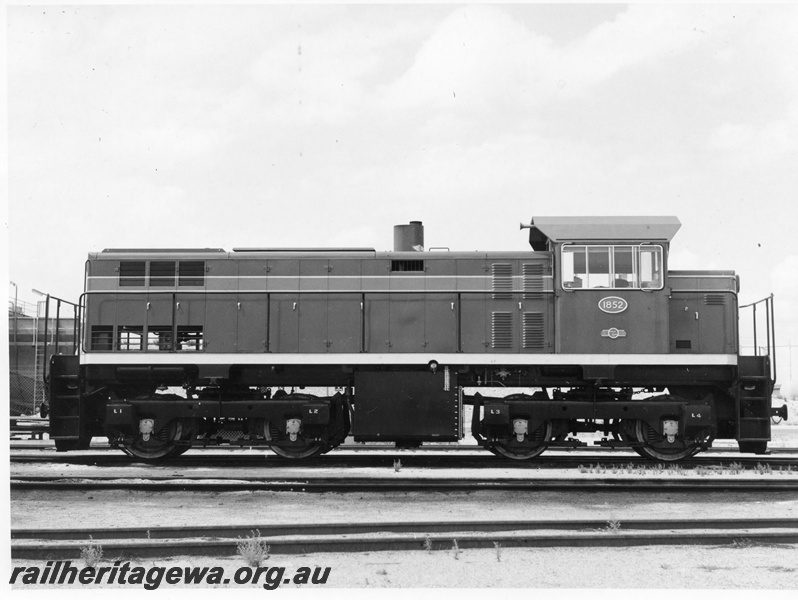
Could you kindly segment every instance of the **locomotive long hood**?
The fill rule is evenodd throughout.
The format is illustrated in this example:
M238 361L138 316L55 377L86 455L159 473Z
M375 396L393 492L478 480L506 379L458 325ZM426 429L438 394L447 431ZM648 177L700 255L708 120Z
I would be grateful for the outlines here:
M628 240L637 242L654 241L669 242L682 225L675 216L635 217L534 217L528 225L521 225L530 229L529 243L535 251L545 251L548 241L552 243L574 241L586 242L597 241L624 241Z

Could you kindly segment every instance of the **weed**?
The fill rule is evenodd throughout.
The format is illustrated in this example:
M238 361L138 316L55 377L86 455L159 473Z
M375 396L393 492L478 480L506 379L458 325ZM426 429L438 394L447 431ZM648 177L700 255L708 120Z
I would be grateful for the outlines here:
M424 549L429 553L432 553L433 547L432 541L430 537L428 537L430 536L426 537L423 545Z
M583 466L585 465L580 464L577 468L580 474L581 473L585 473L589 472L588 469L588 467Z
M81 547L81 558L87 567L93 567L102 559L103 551L102 546L91 540L88 544Z
M756 545L755 542L750 539L746 538L742 538L740 539L736 539L732 541L731 547L734 549L745 549L754 547Z
M459 556L461 552L458 543L456 539L454 539L452 548L453 552L453 556L455 560L459 560Z
M376 573L379 575L386 575L388 574L386 569L382 569Z
M742 464L734 462L729 465L729 470L730 474L734 475L738 475L742 473L745 470Z
M680 465L672 464L668 464L667 467L668 474L673 475L685 474L684 470Z
M616 520L609 520L607 523L606 530L615 533L619 531L621 527L621 525L620 521Z
M773 473L772 467L770 465L766 464L757 463L755 468L757 473L761 475L765 474L772 475Z
M394 459L393 467L395 472L399 472L402 468L402 464L400 459L396 459L395 461Z
M251 531L252 535L238 542L237 547L238 554L243 558L247 565L254 567L260 566L261 562L269 558L269 554L270 546L266 544L266 540L261 538L259 530Z
M501 562L501 546L499 542L494 542L494 546L496 550L496 554L497 562Z
M730 568L728 567L722 567L711 565L702 565L697 568L707 572L712 572L722 570L727 570Z
M774 567L769 567L768 570L772 572L780 572L789 573L794 572L798 569L781 566L772 566Z

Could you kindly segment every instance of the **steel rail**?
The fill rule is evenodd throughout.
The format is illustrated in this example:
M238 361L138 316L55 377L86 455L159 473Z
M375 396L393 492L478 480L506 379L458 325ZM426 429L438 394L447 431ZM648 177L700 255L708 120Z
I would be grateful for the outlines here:
M681 491L685 492L738 491L770 493L778 491L798 492L798 479L775 476L751 478L715 477L689 478L676 475L672 477L608 477L604 473L601 477L566 478L436 478L386 477L374 478L352 477L294 477L283 476L259 478L229 475L225 478L197 479L170 476L138 477L118 477L108 476L87 478L55 476L11 476L10 491L71 491L107 490L221 492L256 491L283 491L313 493L333 492L346 493L361 492L388 493L414 491L432 492L481 491L569 491L668 492Z
M381 445L370 443L347 443L336 448L328 456L335 455L343 451L350 452L386 452L405 453L409 451L426 452L450 452L454 453L467 452L486 453L482 447L475 444L438 444L434 443L424 444L418 449L409 449L397 448L391 443L385 443ZM268 450L268 446L264 444L255 445L234 442L226 444L195 445L190 449L205 452L235 452L245 450ZM607 453L623 451L625 448L617 448L589 445L572 447L550 448L545 456L553 452L582 453ZM10 450L31 450L54 451L55 444L48 440L44 440L40 443L32 443L28 440L17 440L11 439ZM731 447L727 448L716 446L700 452L701 456L712 454L739 453L738 449ZM76 455L80 452L117 450L105 442L91 443L89 450L73 451L69 454ZM767 456L771 454L783 454L798 453L798 447L769 447L766 454L756 456ZM624 450L632 451L630 447Z
M508 547L623 547L647 545L715 545L798 544L798 521L794 519L633 520L624 521L512 521L369 523L263 525L258 526L132 528L83 530L12 530L11 554L13 559L65 560L77 558L90 540L101 540L104 554L141 558L184 556L235 556L242 537L256 537L268 545L270 554L289 554L319 552L412 551L437 551L451 549L456 541L459 549Z
M339 454L305 459L289 463L283 458L264 450L255 454L243 453L239 455L202 453L177 457L146 464L171 468L218 467L234 467L276 468L289 466L300 469L312 470L319 468L352 467L369 467L380 468L392 466L394 460L402 461L401 467L438 469L445 468L478 468L485 469L496 468L516 470L589 467L594 466L623 469L629 467L649 469L655 471L668 463L660 463L634 455L603 454L569 454L561 455L549 454L526 461L516 461L494 456L486 452L439 454L407 454L395 450L387 453L355 454L347 455ZM120 453L28 454L10 453L10 464L97 465L126 467L144 464L142 460ZM696 467L723 468L735 465L748 469L785 467L794 469L798 474L798 450L795 457L751 456L698 456L675 463L675 468L691 469Z
M559 530L566 531L602 531L611 527L608 520L585 519L561 520L519 520L417 521L302 523L231 525L89 528L11 528L11 539L62 540L143 539L177 539L197 537L240 538L252 536L256 531L259 536L320 535L334 535L389 532L398 533L431 533ZM616 530L646 530L729 529L798 528L798 518L777 517L757 518L735 518L645 519L636 518L613 522L617 524Z

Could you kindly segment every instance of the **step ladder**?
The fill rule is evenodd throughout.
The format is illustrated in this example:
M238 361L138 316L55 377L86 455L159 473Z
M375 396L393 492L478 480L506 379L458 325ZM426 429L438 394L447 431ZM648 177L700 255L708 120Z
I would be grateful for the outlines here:
M771 404L772 382L770 375L770 362L768 356L740 356L738 363L738 380L736 393L737 439L742 451L764 452L768 442L771 438Z
M50 438L56 441L63 440L76 441L84 437L85 424L82 419L82 405L78 378L79 364L79 356L56 355L51 358L49 377L50 388L49 401Z

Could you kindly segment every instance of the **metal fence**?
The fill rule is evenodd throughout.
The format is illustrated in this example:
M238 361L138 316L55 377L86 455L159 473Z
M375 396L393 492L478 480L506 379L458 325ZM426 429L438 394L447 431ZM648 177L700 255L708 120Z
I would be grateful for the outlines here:
M37 414L39 407L46 397L44 378L47 362L54 353L69 353L73 351L75 333L75 318L45 318L46 310L46 300L33 305L10 300L9 307L8 337L9 341L9 406L11 415L28 415ZM58 339L58 346L54 345Z

